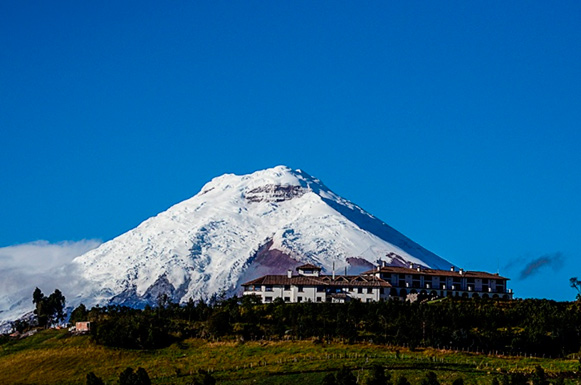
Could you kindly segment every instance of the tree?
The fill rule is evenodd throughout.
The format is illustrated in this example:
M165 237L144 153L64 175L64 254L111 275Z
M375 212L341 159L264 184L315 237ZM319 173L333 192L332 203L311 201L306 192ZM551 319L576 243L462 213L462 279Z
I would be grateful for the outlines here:
M134 373L133 368L129 367L120 373L119 378L119 385L136 385L134 381Z
M34 292L33 293L33 304L37 304L39 303L45 298L44 295L41 290L37 287L36 287Z
M48 321L47 308L46 303L46 299L44 295L40 289L37 286L33 293L33 303L36 306L34 312L36 316L38 325L44 327L47 325Z
M134 372L132 368L128 366L124 371L120 373L119 380L119 385L151 385L150 379L147 373L144 369L140 367Z
M579 281L577 277L574 277L570 278L570 284L572 288L576 289L578 293L576 297L577 299L581 301L581 281Z
M228 313L222 310L217 310L219 311L214 311L210 317L207 322L208 331L212 336L216 337L220 337L225 335L229 333L231 329L231 325Z
M151 381L145 369L141 367L139 367L136 372L135 375L136 381L136 385L151 385Z
M72 311L69 320L69 322L74 325L77 322L87 321L88 319L88 310L87 310L85 305L81 303L79 306Z
M351 370L343 366L339 371L336 376L336 384L339 385L355 385L357 384L357 380L356 378L351 371Z
M493 377L491 384L492 385L500 385L500 384L497 377Z
M65 303L65 298L61 291L57 289L55 289L54 293L49 296L47 300L48 304L49 316L49 321L51 324L58 323L64 321L65 315L64 311Z
M378 364L374 364L371 370L371 374L367 382L367 385L384 385L388 384L388 383L391 378L391 376L388 372L387 374L382 366Z
M395 385L411 385L407 378L405 376L401 376L396 380Z
M460 378L456 378L453 382L452 385L464 385L464 381L463 378L459 377Z
M532 381L533 385L548 385L548 381L546 379L546 375L544 370L540 365L536 365L532 378Z
M192 381L187 384L189 385L215 385L216 381L214 377L209 373L205 370L199 369L197 374L193 376Z
M22 333L30 327L29 323L25 320L20 319L12 322L11 324L13 331L20 333Z
M438 382L437 375L433 372L431 371L427 373L425 378L422 379L421 384L422 385L440 385L439 380Z
M96 376L93 372L89 372L86 376L86 385L104 385L104 383L102 379Z
M36 306L34 313L37 317L37 321L39 326L47 327L64 320L65 316L64 312L65 302L65 298L58 288L49 297L45 297L41 290L37 287L33 293L33 302Z
M335 375L332 373L328 373L323 379L321 384L324 385L337 385L337 383Z
M523 373L515 372L516 373L511 373L510 378L510 384L513 385L527 385L527 381L526 377Z

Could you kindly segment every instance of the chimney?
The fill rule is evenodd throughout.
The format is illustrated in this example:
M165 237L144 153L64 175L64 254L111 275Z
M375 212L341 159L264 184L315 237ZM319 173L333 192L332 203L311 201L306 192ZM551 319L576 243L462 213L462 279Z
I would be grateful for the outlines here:
M450 271L453 272L455 271L455 267L453 266L451 266Z
M416 269L417 269L418 273L419 272L421 271L421 267L419 264Z
M333 262L332 267L332 279L335 280L335 262Z
M292 278L292 270L289 269L287 272L287 276L288 278Z
M464 274L464 271L461 267L459 270L459 274L462 275Z
M409 263L409 268L412 269L414 268L414 266L412 262Z

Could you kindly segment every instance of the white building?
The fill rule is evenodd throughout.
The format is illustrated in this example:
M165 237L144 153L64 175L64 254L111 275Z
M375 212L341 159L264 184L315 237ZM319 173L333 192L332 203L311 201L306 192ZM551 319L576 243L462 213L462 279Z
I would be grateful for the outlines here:
M278 298L290 303L307 302L345 302L356 299L365 302L371 302L390 299L409 300L449 297L502 299L512 299L513 294L511 289L507 289L508 278L484 272L457 270L453 267L449 270L436 270L417 265L409 265L409 267L383 265L359 275L322 275L320 267L310 264L297 267L298 275L293 275L290 269L286 275L267 275L242 284L244 290L243 295L255 295L260 297L263 303L269 303Z
M293 275L290 269L286 275L267 275L242 284L244 290L243 295L256 295L261 297L263 303L269 303L280 297L286 302L296 303L301 302L345 302L355 299L365 302L370 302L388 299L391 285L379 277L368 275L351 276L347 275L324 275L320 274L322 268L309 264L297 267L298 275Z
M461 269L439 270L431 269L418 265L411 264L407 267L383 265L364 273L364 275L372 275L382 279L389 283L391 287L390 292L391 297L405 298L411 294L429 298L450 297L504 299L512 299L513 295L512 289L507 288L508 278L486 272L468 271Z

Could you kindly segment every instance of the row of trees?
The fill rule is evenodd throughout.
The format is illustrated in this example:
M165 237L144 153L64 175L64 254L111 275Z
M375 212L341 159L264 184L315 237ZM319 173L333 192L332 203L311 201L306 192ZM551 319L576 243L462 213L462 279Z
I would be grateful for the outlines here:
M141 367L134 371L133 368L129 367L120 373L118 381L118 385L151 385L151 380L146 370ZM212 375L203 370L199 370L196 374L192 375L186 385L215 385L216 381ZM105 385L102 379L94 374L92 371L86 375L86 385Z
M33 299L32 301L35 306L34 315L32 322L28 319L23 318L15 320L11 324L13 330L17 332L22 333L36 326L46 328L60 324L62 324L66 318L65 310L66 299L60 290L56 289L53 293L46 297L37 286L33 293Z
M358 384L371 385L411 385L410 381L403 375L398 376L395 380L392 380L392 374L380 365L376 364L362 378L358 378L348 369L344 367L335 374L330 373L325 376L322 381L321 385L354 385ZM504 374L500 376L494 376L491 381L491 385L549 385L549 381L542 367L536 366L535 371L527 375L521 372L514 372L510 374ZM419 385L441 385L436 373L429 370L419 382ZM551 382L552 385L564 385L564 377L556 377ZM464 385L464 381L462 377L457 377L452 383L452 385Z
M515 354L521 353L556 356L579 352L581 344L581 302L568 303L543 300L519 300L504 302L447 299L436 303L427 304L392 301L372 303L351 302L346 304L314 303L289 304L279 301L263 305L257 298L246 296L218 301L212 304L191 301L183 306L170 303L138 310L119 306L95 307L89 310L83 307L75 309L73 315L93 322L92 334L98 344L129 348L156 348L166 346L174 341L192 337L212 339L235 338L246 340L277 338L318 338L322 340L366 341L413 347L419 346L448 347L484 351L497 351Z
M381 365L375 364L361 376L361 378L355 376L351 370L344 366L337 373L329 373L322 378L321 385L355 385L359 384L370 385L411 385L410 381L403 375L398 376L396 379L392 379L392 374ZM543 369L538 365L534 372L528 375L518 372L503 375L499 377L496 376L492 378L491 385L549 385L549 381ZM151 381L146 370L140 367L135 372L130 366L120 373L118 381L119 385L151 385ZM199 370L198 372L190 376L187 385L214 385L217 383L215 378L209 373L203 370ZM430 371L420 380L419 385L441 385L436 373ZM86 385L104 385L103 380L92 372L86 375ZM552 380L552 385L563 385L564 381L561 376ZM464 381L462 377L457 377L452 383L452 385L464 385Z
M35 307L34 313L39 327L49 327L63 322L66 316L64 312L65 304L65 298L61 291L57 289L47 297L43 294L41 290L37 287L33 293L33 303Z
M151 381L148 374L146 370L140 367L135 371L130 366L120 373L118 381L119 385L151 385ZM86 385L104 385L103 380L92 372L89 372L86 377Z

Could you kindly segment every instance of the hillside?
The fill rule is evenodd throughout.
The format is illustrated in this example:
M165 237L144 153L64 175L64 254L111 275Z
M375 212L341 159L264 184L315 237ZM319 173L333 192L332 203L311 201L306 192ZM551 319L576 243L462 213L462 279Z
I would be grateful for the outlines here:
M267 385L297 383L319 385L326 374L336 372L344 366L350 369L363 381L374 364L379 364L387 368L394 378L405 376L414 384L418 384L428 371L434 371L442 384L451 384L454 379L461 377L470 384L490 384L492 379L491 373L497 373L518 371L527 374L532 373L536 365L541 365L551 379L562 373L571 377L579 364L575 359L556 360L538 358L500 357L440 350L424 349L412 352L407 349L370 344L320 344L313 340L277 342L260 341L241 344L234 342L212 342L196 339L191 339L159 350L149 351L115 349L95 345L87 336L70 337L65 331L48 330L23 340L13 341L2 341L0 345L0 384L19 384L72 385L84 384L87 372L93 372L104 380L106 384L116 384L120 372L127 367L143 367L148 372L153 384L185 384L191 380L189 373L196 373L198 369L209 370L216 379L218 384L244 385L249 384ZM568 383L574 384L573 379L567 379Z

